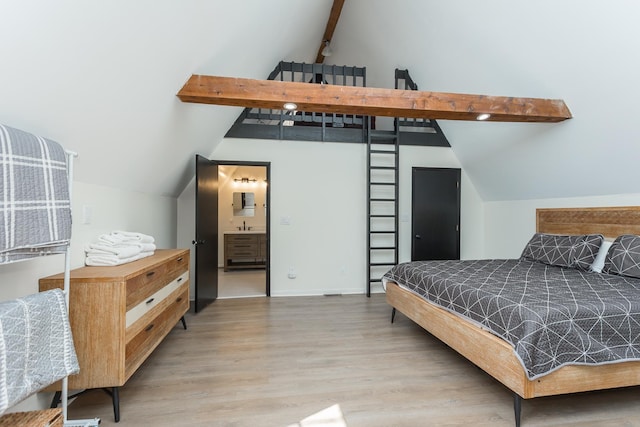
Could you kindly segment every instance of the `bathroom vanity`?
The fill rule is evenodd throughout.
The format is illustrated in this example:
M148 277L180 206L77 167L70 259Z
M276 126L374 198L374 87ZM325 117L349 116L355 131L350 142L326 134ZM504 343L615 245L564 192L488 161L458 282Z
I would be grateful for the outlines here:
M266 265L266 235L264 231L233 231L224 233L224 271L228 271L236 269L256 268L260 268L264 269Z

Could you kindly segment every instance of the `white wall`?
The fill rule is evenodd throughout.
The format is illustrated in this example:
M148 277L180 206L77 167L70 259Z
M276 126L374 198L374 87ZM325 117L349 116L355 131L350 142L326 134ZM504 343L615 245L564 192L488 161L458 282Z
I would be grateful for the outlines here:
M273 296L298 295L314 295L332 293L364 293L366 289L366 145L359 144L230 139L225 139L209 158L217 160L256 161L271 162L271 290ZM411 166L460 167L449 148L401 147L400 216L410 218L411 210ZM484 221L482 205L474 188L463 172L462 193L462 257L479 257L482 250L482 228ZM190 245L194 231L193 184L178 198L178 245ZM410 221L400 223L400 258L407 261L410 256ZM287 277L290 267L294 268L297 276L294 280ZM289 219L290 225L283 225L283 219Z
M84 245L92 241L101 234L117 230L136 231L155 236L158 248L173 248L176 243L176 199L167 197L154 196L106 187L74 182L72 207L73 211L72 249L71 264L73 269L84 265ZM64 268L64 255L57 255L0 266L0 300L7 300L38 292L38 279L61 272ZM8 411L31 410L48 407L51 396L47 393L43 393L28 398ZM92 212L90 224L83 224L83 206L89 206Z
M640 205L640 193L632 194L567 198L541 199L504 202L485 202L485 229L486 241L484 253L486 258L515 258L519 257L524 247L535 231L536 226L535 213L536 208L577 207L630 206Z
M399 258L401 262L409 261L411 257L411 204L412 182L412 167L436 167L457 168L461 167L452 149L439 147L425 147L401 146L400 155L400 219L400 245ZM473 184L463 170L461 174L461 259L477 259L483 256L484 246L483 242L484 236L484 217L483 204ZM402 221L405 217L409 221Z

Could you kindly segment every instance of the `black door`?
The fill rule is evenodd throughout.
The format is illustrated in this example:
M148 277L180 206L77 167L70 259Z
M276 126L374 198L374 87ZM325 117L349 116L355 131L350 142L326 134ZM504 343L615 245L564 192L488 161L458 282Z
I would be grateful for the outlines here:
M218 164L196 154L195 230L195 296L194 294L196 313L217 298L218 292Z
M460 169L440 168L416 168L412 168L412 260L443 260L460 258L460 234L459 230L460 218Z

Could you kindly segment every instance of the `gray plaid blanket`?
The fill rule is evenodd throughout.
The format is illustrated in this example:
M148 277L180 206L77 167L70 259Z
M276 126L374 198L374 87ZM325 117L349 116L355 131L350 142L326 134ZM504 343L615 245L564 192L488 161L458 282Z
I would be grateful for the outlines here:
M0 303L0 414L10 407L32 394L70 374L77 373L79 369L67 314L64 294L59 288Z
M63 253L70 241L71 231L71 211L66 164L66 156L63 148L56 142L0 124L0 263L6 263L48 254Z
M640 360L640 279L615 275L586 272L571 268L565 268L524 260L477 260L473 261L429 261L400 264L385 274L384 280L393 281L445 309L468 319L510 343L524 366L529 379L535 379L566 365L592 364L596 365L632 360Z

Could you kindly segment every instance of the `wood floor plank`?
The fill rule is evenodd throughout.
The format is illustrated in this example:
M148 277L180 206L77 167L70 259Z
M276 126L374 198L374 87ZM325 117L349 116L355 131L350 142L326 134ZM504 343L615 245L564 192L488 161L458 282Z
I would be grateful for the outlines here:
M382 295L374 294L370 299L360 295L321 297L251 298L218 300L200 313L187 315L188 331L177 325L152 355L121 390L121 422L114 423L110 397L98 390L78 397L69 408L69 419L101 417L103 426L298 426L298 421L338 403L348 427L405 426L514 426L512 395L508 390L402 315L398 315L394 324L390 324L390 309ZM522 426L640 426L640 407L637 403L639 387L528 400L523 402Z

